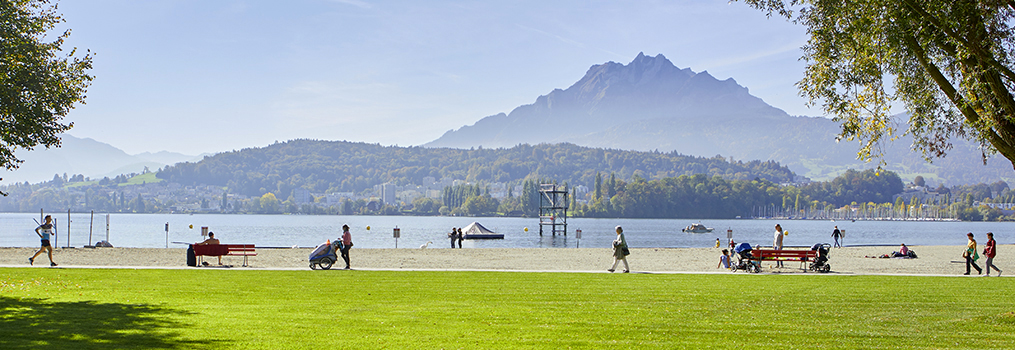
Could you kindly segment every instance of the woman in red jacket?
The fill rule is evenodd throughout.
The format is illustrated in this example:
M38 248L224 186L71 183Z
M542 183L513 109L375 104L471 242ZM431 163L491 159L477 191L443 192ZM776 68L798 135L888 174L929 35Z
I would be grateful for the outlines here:
M993 237L992 231L987 233L988 240L985 247L984 251L984 255L987 256L985 269L987 273L986 276L989 276L990 270L992 268L998 272L997 276L1000 276L1002 271L994 265L993 265L992 261L996 254L996 243Z

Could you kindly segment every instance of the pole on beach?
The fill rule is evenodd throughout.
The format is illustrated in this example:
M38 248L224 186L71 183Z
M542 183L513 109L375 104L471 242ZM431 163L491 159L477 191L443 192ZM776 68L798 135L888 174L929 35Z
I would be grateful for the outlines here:
M398 240L400 237L400 228L399 228L396 226L393 230L393 236L395 240L395 249L399 248L398 247L397 242L398 244Z
M577 240L576 247L576 248L580 248L580 241L582 233L582 230L580 229L576 229L575 235Z
M107 214L106 217L106 242L109 243L109 237L110 219L110 214Z
M71 211L69 208L67 212L68 219L67 224L68 228L67 233L67 243L65 247L66 248L71 248L70 240L71 224Z
M92 210L90 214L89 233L89 246L92 246L92 236L93 230L94 214L94 210Z
M168 248L169 240L168 242L169 228L169 224L168 221L165 225L166 241L166 248Z

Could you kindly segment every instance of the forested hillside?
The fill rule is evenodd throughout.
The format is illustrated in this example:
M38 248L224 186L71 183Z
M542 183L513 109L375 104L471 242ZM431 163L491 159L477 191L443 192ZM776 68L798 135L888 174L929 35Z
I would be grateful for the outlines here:
M315 193L336 192L358 192L388 181L399 185L421 183L424 177L446 177L473 182L515 182L529 178L551 179L563 183L592 186L596 173L614 173L621 178L630 178L636 174L645 179L658 179L683 175L704 174L710 177L718 175L731 180L764 179L776 183L792 181L794 174L787 168L773 161L730 161L719 156L708 158L686 156L675 153L643 152L592 148L566 144L519 145L508 149L459 149L383 146L372 144L337 141L293 140L264 147L221 153L196 163L181 163L164 169L157 174L158 178L185 185L211 185L228 187L230 193L258 196L270 192L286 196L295 188L305 188Z

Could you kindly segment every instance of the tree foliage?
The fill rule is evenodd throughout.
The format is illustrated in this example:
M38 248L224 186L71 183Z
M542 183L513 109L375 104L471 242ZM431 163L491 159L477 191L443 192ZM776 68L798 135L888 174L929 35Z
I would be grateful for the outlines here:
M621 178L630 178L634 173L650 179L695 174L719 175L731 179L763 178L775 182L790 182L794 175L788 168L773 161L730 161L720 156L709 158L686 156L676 153L642 152L592 148L566 144L521 145L507 149L459 149L385 146L339 141L293 140L264 147L221 153L196 163L182 163L167 167L157 174L159 178L185 185L205 184L228 187L231 193L258 196L268 192L287 194L296 188L305 188L313 192L359 192L385 182L400 184L422 184L425 177L458 179L473 183L518 182L532 178L556 179L562 182L591 185L597 172L610 172Z
M743 0L748 4L772 14L778 14L806 27L810 37L803 49L807 63L805 77L798 84L802 95L818 103L842 125L841 138L860 141L859 158L867 160L882 157L882 143L908 132L914 137L914 148L920 150L928 161L944 156L951 147L950 138L959 137L981 142L984 158L996 152L1015 162L1015 73L1013 69L1015 2L995 0ZM901 103L910 114L906 131L898 130L892 118L893 103Z
M903 192L903 183L898 175L889 171L878 172L872 169L857 171L851 169L829 182L817 182L806 185L801 188L803 194L829 203L838 206L848 205L855 202L874 202L879 203L892 202L892 196Z
M20 148L30 150L41 144L47 148L61 145L57 135L71 128L74 123L62 124L61 121L77 103L84 103L86 90L93 78L86 73L92 66L91 52L77 57L74 50L63 56L61 47L71 30L64 31L48 42L48 35L63 18L56 13L56 6L44 0L0 0L0 165L8 170L17 168L21 160L16 158L15 151Z

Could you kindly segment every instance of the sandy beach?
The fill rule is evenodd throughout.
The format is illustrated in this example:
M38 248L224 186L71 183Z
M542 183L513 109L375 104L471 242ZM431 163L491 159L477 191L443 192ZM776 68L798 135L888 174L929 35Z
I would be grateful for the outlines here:
M613 262L611 250L602 248L456 249L354 249L350 252L353 269L374 270L476 270L582 272L606 272ZM961 275L966 269L961 257L964 246L910 246L918 255L918 259L897 259L867 258L891 253L899 247L867 246L857 247L833 248L830 254L831 274L842 274ZM186 268L186 249L172 248L74 248L54 250L54 259L61 268L86 267L155 268ZM633 248L628 259L632 272L659 273L730 273L716 268L721 250L713 248ZM242 267L243 257L223 256L223 264L230 269L309 269L307 258L312 249L299 248L295 249L257 249L257 256L248 257L249 266ZM38 248L0 248L0 267L29 267L28 259ZM1015 269L1015 258L1005 253L1015 251L1013 245L999 245L995 265L1004 270ZM773 262L764 262L762 272L786 274L804 273L799 262L786 262L784 268L775 268ZM36 259L35 267L48 268L49 262L44 253ZM218 268L216 258L204 259L214 265L208 268ZM977 262L982 268L986 259L982 257ZM341 261L335 268L342 268Z

